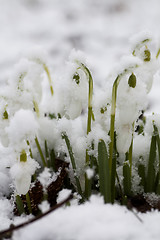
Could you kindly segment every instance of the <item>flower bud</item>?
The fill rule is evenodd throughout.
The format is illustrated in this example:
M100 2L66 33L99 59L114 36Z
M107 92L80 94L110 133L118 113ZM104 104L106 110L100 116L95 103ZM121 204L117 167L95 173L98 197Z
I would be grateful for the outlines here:
M134 73L132 73L129 78L128 81L129 87L135 88L136 84L136 75L135 77Z
M103 114L107 111L107 107L105 107L107 106L103 107L100 109L100 113Z
M147 62L151 60L151 54L149 50L147 49L145 50L144 51L144 61Z
M26 162L27 160L27 155L25 151L26 150L22 150L21 154L20 155L20 162Z
M3 114L3 119L6 120L8 119L8 112L5 110Z
M78 73L76 72L73 77L73 79L78 85L80 82L80 77Z

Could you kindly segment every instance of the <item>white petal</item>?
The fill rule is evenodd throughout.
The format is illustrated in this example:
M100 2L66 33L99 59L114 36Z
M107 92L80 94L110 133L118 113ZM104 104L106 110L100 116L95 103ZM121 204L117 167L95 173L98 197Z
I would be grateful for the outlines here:
M122 129L121 129L116 133L118 134L117 139L117 151L120 153L126 153L128 151L131 144L132 137L132 133L131 129L126 127L122 127Z
M22 194L25 195L28 191L30 187L31 179L31 175L29 174L24 174L26 175L22 175L24 176L20 178L16 178L15 181L17 193L20 195Z

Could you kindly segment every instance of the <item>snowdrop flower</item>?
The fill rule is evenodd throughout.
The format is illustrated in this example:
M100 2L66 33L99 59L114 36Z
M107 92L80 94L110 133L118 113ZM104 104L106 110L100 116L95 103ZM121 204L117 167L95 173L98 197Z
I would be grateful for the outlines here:
M130 78L133 74L133 73L129 76L127 76L123 79L121 81L119 85L118 91L117 102L117 106L119 113L119 120L122 124L126 125L127 124L131 124L135 121L136 121L140 114L143 109L144 111L147 107L148 102L147 99L147 94L145 86L142 81L141 83L138 78L134 75L137 79L134 87L130 86L129 87L129 82Z
M11 176L14 180L17 194L19 195L23 194L23 195L27 194L27 193L29 190L31 182L31 178L32 176L39 167L39 164L33 159L28 156L27 155L25 151L26 150L22 150L20 157L20 159L11 167L10 172Z
M69 68L68 81L67 85L64 90L65 92L65 100L64 98L65 104L66 114L69 118L74 119L80 115L84 107L85 109L87 105L87 98L88 84L88 80L84 71L80 66L75 59L79 59L77 60L81 63L85 62L84 57L83 57L81 52L78 52L72 51L70 58L70 62L68 64Z
M140 66L135 71L135 73L138 79L144 83L146 87L147 93L149 93L152 87L154 76L158 70L159 68L159 62L156 60L154 59L150 61L145 63Z
M120 126L121 127L117 129L117 151L120 153L126 153L128 151L131 144L132 138L132 125L128 124L124 125Z
M134 123L138 118L141 113L141 109L142 110L146 109L147 105L147 96L146 89L143 83L137 81L136 77L133 73L128 77L127 75L126 77L128 81L127 82L125 78L120 82L119 86L117 105L118 111L118 115L116 124L117 124L116 130L117 134L117 147L118 151L122 153L126 153L129 149L131 143L133 131L133 127L132 127Z
M43 71L44 71L41 65L34 61L29 60L29 59L24 58L20 60L20 61L15 67L14 74L13 72L12 77L9 78L8 86L8 90L5 94L9 102L10 108L12 114L13 116L14 112L21 108L27 109L31 109L35 108L37 115L39 115L39 105L42 99L43 92L42 91L42 81L44 80Z
M134 36L131 41L132 43L133 49L133 53L132 51L133 56L139 57L143 62L143 63L138 65L140 66L136 69L135 70L136 74L140 80L144 82L146 86L147 92L148 94L151 89L153 81L154 75L157 71L159 68L159 63L156 58L152 56L150 51L147 45L151 43L151 34L147 32L141 32L141 33Z

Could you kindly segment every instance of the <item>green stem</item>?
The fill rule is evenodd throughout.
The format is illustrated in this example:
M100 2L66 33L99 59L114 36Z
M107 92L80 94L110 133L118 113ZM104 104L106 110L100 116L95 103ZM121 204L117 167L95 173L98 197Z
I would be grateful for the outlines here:
M133 146L133 136L132 139L131 144L129 150L128 157L130 168L130 173L132 177L132 160Z
M160 54L160 49L159 47L157 54L156 53L156 58L157 60Z
M48 167L47 166L43 153L40 145L37 137L35 138L35 142L37 146L41 159L44 166L44 167Z
M53 89L51 76L48 68L46 64L44 63L43 62L43 67L47 75L49 82L51 94L53 96L54 93Z
M116 105L117 95L117 90L120 80L120 75L118 75L113 85L112 92L112 100L111 111L110 128L110 137L109 154L109 164L110 174L112 171L112 161L113 157L114 141L114 136L115 120Z
M30 214L32 214L32 210L31 205L29 193L27 193L26 196L26 200L28 208Z
M33 156L32 152L29 141L27 139L27 144L29 147L30 156L33 160Z
M78 178L76 175L76 169L77 169L75 161L74 156L71 145L70 144L69 138L68 137L66 133L63 133L62 136L63 139L65 140L69 155L71 160L72 166L74 173L74 177L75 179L78 192L81 196L83 199L83 195L79 179Z
M40 115L38 103L34 100L33 101L34 108L38 118L39 118Z
M25 213L25 211L21 197L18 195L16 197L16 202L17 208L19 213L21 214Z
M88 80L89 85L88 96L88 111L87 128L87 136L91 131L91 124L93 118L94 120L94 115L92 109L92 105L93 89L93 79L90 70L82 63L78 61L76 61L76 62L84 72L85 73ZM90 197L91 193L91 180L87 178L87 176L85 173L85 197L88 199ZM90 158L88 154L88 149L86 149L86 167L90 166Z

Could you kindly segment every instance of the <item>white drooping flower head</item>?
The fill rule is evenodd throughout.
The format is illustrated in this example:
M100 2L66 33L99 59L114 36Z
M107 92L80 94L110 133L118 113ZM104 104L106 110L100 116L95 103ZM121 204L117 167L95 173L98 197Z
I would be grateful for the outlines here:
M120 153L126 153L128 151L131 144L132 138L132 123L131 125L129 124L125 124L127 125L122 125L117 128L117 142L116 140L117 151Z
M129 69L126 74L124 74L121 78L121 80L118 87L117 98L117 109L116 122L117 144L117 148L120 153L126 153L129 149L131 143L134 123L137 120L141 113L141 111L146 109L148 104L147 93L146 87L143 81L140 80L134 72L139 66L132 68L134 69Z
M154 53L151 53L150 48L152 48L152 39L151 35L148 31L144 31L132 37L131 41L132 47L132 52L133 56L139 57L142 61L143 63L138 65L140 66L136 69L135 68L135 72L138 78L142 81L143 81L146 86L147 93L149 93L151 89L153 81L154 76L157 71L159 68L159 60L158 62Z
M9 80L8 90L6 96L9 102L10 108L10 112L12 115L16 111L21 108L28 109L33 109L35 103L39 104L41 102L42 96L42 83L43 77L42 72L43 74L43 68L38 64L25 58L22 58L17 65L16 65L13 73Z
M83 52L73 50L70 56L69 61L67 65L68 69L67 70L67 82L64 89L64 96L65 96L64 100L66 113L67 117L73 119L79 116L84 108L86 108L87 104L88 81L88 80L85 73L82 69L78 63L78 61L81 65L81 63L85 64L86 61L82 53Z
M27 193L29 190L31 182L31 178L32 176L39 167L39 164L33 159L26 155L26 159L22 161L21 158L17 160L17 162L11 167L10 172L12 178L13 178L15 185L16 193L19 195L23 194L23 195L27 194ZM26 154L25 151L21 153L25 155Z

